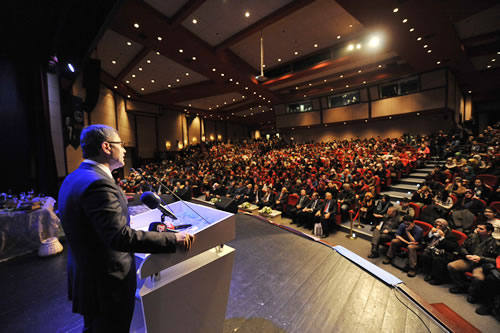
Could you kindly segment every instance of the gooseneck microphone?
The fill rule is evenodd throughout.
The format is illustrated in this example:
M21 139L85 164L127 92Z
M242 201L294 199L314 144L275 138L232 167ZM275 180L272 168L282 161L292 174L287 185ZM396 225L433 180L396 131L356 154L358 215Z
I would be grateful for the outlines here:
M208 221L195 210L190 206L181 198L168 187L162 182L158 179L152 174L146 172L140 168L137 168L137 170L140 174L144 173L150 176L159 184L164 188L177 199L180 201L204 221L209 224L211 223ZM131 168L132 172L136 172L135 169ZM142 196L141 199L142 201Z
M148 208L153 209L158 209L165 215L172 219L176 220L178 219L168 207L163 205L161 202L161 198L156 194L150 191L147 191L142 194L140 198L141 202L145 204Z

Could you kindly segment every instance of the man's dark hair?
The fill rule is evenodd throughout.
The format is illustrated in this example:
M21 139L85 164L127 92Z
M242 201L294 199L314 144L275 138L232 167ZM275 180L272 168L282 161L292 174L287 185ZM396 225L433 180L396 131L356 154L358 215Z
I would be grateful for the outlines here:
M403 221L410 222L411 224L414 220L414 218L410 215L404 215L403 217Z
M487 231L492 232L494 231L494 227L491 223L485 222L478 222L477 226L482 225L484 225L485 226Z
M91 125L83 129L80 138L80 143L82 151L83 158L90 158L98 155L101 148L100 147L103 142L109 140L114 134L118 134L116 130L110 126L97 124L99 125Z

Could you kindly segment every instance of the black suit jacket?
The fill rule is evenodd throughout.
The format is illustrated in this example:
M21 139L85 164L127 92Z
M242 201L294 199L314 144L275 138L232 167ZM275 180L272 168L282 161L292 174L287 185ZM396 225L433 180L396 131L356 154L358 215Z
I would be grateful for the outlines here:
M73 302L73 312L89 315L110 310L117 304L128 302L133 306L136 283L134 252L156 253L167 252L175 252L176 248L175 234L137 231L129 227L130 218L128 213L127 200L122 191L104 171L89 163L82 163L77 170L67 176L61 187L58 199L62 225L69 244L68 266L69 297Z

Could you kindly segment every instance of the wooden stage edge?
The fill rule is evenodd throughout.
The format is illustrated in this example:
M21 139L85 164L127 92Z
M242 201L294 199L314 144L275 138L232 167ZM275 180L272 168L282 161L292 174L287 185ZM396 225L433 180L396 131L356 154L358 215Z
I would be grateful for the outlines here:
M443 303L430 304L402 282L394 287L404 294L419 307L446 329L450 332L468 332L482 332ZM321 243L329 247L336 246L319 238L318 238L281 224L267 219L261 216L251 214L240 210L239 212L244 214L253 216L258 219L295 234L302 237ZM352 260L346 257L344 257L364 270L363 266ZM373 274L375 277L380 278L379 277Z

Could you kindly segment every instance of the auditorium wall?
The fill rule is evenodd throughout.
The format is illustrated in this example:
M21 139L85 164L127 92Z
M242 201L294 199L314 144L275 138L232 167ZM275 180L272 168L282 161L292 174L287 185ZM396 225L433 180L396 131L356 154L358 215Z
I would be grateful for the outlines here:
M279 131L284 139L289 141L292 136L297 143L303 143L311 140L315 142L328 141L335 139L347 139L359 137L361 139L379 136L383 138L390 137L399 137L405 133L416 134L429 134L442 129L446 131L452 129L454 125L453 118L453 114L449 111L442 111L433 113L417 115L409 115L402 118L389 120L371 120L367 122L360 122L344 125L332 125L293 130L289 129Z

